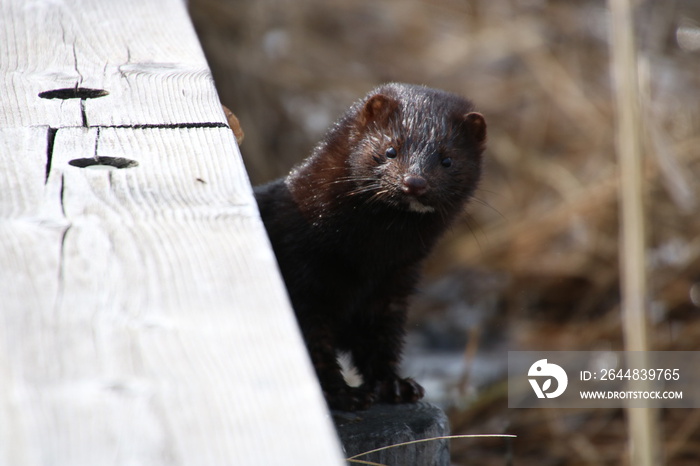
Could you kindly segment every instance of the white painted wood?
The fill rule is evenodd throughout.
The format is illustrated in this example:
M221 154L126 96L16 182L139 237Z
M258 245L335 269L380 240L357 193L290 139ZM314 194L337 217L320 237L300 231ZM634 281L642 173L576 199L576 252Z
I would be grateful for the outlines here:
M340 449L271 252L233 136L227 127L205 62L183 4L179 0L79 1L0 0L0 345L0 464L5 465L327 465L342 464ZM109 95L93 99L39 99L39 92L75 86L107 90ZM71 166L71 160L96 157L128 158L139 163L136 167L110 170Z

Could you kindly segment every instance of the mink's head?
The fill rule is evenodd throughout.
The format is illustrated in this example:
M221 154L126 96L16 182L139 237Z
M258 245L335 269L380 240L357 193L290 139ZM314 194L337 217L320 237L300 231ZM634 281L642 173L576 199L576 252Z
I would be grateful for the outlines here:
M369 207L390 208L420 214L438 213L444 215L451 215L460 210L476 188L481 173L481 155L484 149L486 137L486 125L482 115L475 112L471 101L447 92L414 85L392 83L378 87L350 109L336 127L350 143L345 145L350 153L343 154L347 171L345 178L350 185L344 194L361 201ZM327 141L332 145L333 136Z

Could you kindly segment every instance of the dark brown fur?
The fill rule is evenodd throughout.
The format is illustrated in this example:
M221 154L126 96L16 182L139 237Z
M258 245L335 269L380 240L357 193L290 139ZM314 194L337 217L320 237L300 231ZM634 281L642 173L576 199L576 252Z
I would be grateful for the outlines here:
M401 378L397 373L403 341L407 301L418 279L420 265L438 239L459 214L477 186L486 135L485 121L468 100L447 92L406 84L387 84L376 89L349 109L331 129L309 157L285 178L257 188L255 194L312 360L330 408L346 410L365 409L376 400L393 403L418 401L424 395L423 389L414 380ZM337 360L337 351L348 352L363 378L363 386L352 388L344 382Z

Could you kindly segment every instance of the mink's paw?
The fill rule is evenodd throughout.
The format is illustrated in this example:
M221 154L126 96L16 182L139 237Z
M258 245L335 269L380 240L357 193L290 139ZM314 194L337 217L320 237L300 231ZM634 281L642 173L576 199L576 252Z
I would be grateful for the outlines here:
M380 401L391 403L411 403L416 402L423 398L425 392L422 386L411 378L407 378L403 379L396 377L376 383L375 390Z
M348 411L367 410L376 400L376 395L362 387L348 387L333 390L332 392L324 390L324 395L331 410Z

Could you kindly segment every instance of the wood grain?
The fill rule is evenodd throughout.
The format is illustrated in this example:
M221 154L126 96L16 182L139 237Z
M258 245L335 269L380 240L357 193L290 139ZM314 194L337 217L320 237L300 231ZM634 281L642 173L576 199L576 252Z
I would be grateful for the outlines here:
M15 0L0 2L0 94L0 464L23 465L64 464L76 465L279 464L342 464L340 449L278 272L232 132L227 128L214 86L182 2L175 0L110 2L97 0L60 2ZM37 97L42 91L77 88L106 89L110 94L97 98L48 99ZM101 163L83 169L71 163L80 158ZM127 158L138 165L121 169L108 165Z

